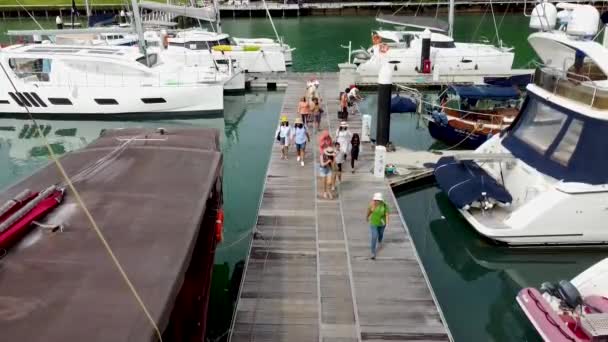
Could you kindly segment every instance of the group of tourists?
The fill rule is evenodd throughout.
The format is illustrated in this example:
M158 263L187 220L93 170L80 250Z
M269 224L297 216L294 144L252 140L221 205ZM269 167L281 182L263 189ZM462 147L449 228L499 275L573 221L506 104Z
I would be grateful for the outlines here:
M281 145L281 159L287 160L289 146L294 144L296 148L297 162L304 167L306 145L310 140L309 130L312 126L318 134L319 158L319 174L323 187L322 197L326 199L333 199L336 188L342 181L342 172L345 171L345 166L350 158L351 173L355 173L355 163L358 159L361 143L359 134L350 132L347 121L342 121L336 131L333 140L328 131L318 132L323 112L322 100L318 92L319 82L314 79L307 82L306 94L299 100L298 111L299 116L295 119L294 126L290 126L288 116L282 115L280 119L280 124L275 134L277 142ZM368 207L366 217L370 225L370 237L371 259L375 259L377 251L381 248L385 230L388 223L388 215L389 211L381 193L375 193ZM354 104L362 99L357 88L351 85L340 96L340 110L346 112Z

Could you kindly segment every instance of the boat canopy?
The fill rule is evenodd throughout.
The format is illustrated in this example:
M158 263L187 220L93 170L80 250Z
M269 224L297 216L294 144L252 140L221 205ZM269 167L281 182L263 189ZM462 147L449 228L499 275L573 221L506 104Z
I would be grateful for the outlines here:
M432 17L406 16L400 16L380 14L376 17L376 21L383 23L421 29L428 29L432 31L441 32L447 32L449 27L448 23L442 20Z
M530 35L528 41L539 57L545 65L557 69L567 71L574 65L577 54L585 57L587 63L591 62L604 73L603 79L606 79L605 75L608 75L608 60L606 57L606 48L597 42L589 40L575 40L571 38L564 32L538 32ZM592 80L600 80L596 76Z
M215 22L215 17L216 13L212 6L203 7L181 6L165 4L153 2L144 1L139 3L139 7L154 11L158 11L172 14L180 16L203 20L210 22Z
M218 131L213 129L168 129L162 134L153 129L129 128L105 131L100 138L78 152L65 155L60 159L68 174L77 176L73 179L82 199L116 254L165 339L174 341L193 340L183 337L199 329L204 330L207 293L215 247L208 239L215 236L216 202L221 200L222 159ZM155 341L153 328L117 270L72 193L68 190L64 203L46 219L45 223L66 225L66 232L49 233L33 230L26 244L17 245L1 259L0 286L4 298L0 318L3 341ZM62 181L54 165L50 164L0 194L0 203L4 203L26 189L39 189ZM192 328L200 318L201 326ZM174 166L171 176L166 170ZM189 293L202 296L190 298Z
M461 86L451 85L449 90L459 95L461 99L477 100L481 100L485 99L490 100L500 100L502 101L514 99L518 99L520 95L519 91L513 87L508 87L485 85L465 85Z
M94 34L100 34L105 33L110 34L129 33L133 33L134 31L133 27L117 28L95 27L94 28L76 29L54 29L32 30L8 30L6 34L9 36L30 36L37 35L44 36L71 35Z
M529 87L527 98L517 119L509 128L510 132L505 138L502 143L513 155L538 171L556 179L566 182L576 182L594 185L608 184L608 160L605 156L608 149L608 121L582 114L563 107L553 102L548 101L533 93L533 89Z

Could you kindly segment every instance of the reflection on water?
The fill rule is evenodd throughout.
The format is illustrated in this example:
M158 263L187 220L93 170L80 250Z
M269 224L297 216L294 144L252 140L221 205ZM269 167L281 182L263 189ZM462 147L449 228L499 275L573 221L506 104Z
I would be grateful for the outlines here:
M223 154L223 177L225 221L224 226L224 241L218 246L215 259L209 315L208 333L211 340L222 337L229 326L235 300L250 239L250 231L254 225L269 157L270 146L273 142L275 126L282 105L283 93L277 92L259 93L255 92L241 96L225 96L224 118L208 119L142 121L133 122L123 121L56 121L38 120L42 133L51 145L54 152L60 155L82 148L98 137L103 130L116 128L137 127L165 128L169 130L173 127L207 127L220 129L224 133L221 137ZM34 172L49 162L48 152L38 132L28 120L0 119L0 189L4 189L24 177Z
M419 253L452 333L456 341L540 341L539 337L516 304L515 296L522 287L532 286L537 287L544 281L553 281L571 278L607 255L605 249L590 250L512 249L496 245L480 236L468 224L440 190L434 186L412 192L398 194L398 201Z

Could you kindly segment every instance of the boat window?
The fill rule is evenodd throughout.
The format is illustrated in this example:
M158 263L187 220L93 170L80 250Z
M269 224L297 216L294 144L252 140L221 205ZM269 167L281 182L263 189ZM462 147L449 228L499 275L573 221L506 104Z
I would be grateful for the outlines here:
M545 104L535 101L530 101L522 116L521 122L518 128L514 133L515 136L534 149L542 154L544 154L555 139L562 128L567 118L565 114Z
M65 98L48 98L48 100L51 104L56 105L72 105L72 103L69 99Z
M439 42L431 41L431 47L438 48L454 48L456 47L453 41Z
M137 59L136 61L140 63L149 67L151 67L157 64L158 60L158 55L153 53L151 54L147 54L147 56L143 56Z
M568 78L580 81L586 81L591 80L596 81L601 80L605 80L608 78L601 69L592 59L585 57L582 64L578 66L572 65L568 70Z
M115 99L109 98L97 98L93 100L100 105L117 105L118 103Z
M557 146L551 157L555 161L565 166L567 166L575 150L582 133L583 127L583 121L574 118L566 130L565 134Z
M9 65L18 78L28 81L41 81L45 82L49 81L50 74L51 70L52 60L45 58L9 58Z
M151 104L166 103L166 100L163 98L141 98L142 102L146 104Z
M228 38L224 38L224 39L219 40L219 45L231 45L231 43L229 39Z

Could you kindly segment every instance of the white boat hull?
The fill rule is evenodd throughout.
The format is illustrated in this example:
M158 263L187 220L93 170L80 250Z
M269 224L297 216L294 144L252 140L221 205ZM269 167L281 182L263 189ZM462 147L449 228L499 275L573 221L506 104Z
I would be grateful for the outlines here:
M204 85L131 88L127 87L62 87L37 87L30 85L17 85L18 93L3 83L0 87L0 97L9 103L0 103L0 117L13 117L24 118L28 112L38 118L61 119L97 119L112 118L118 116L122 117L141 118L162 117L167 114L174 115L178 114L197 116L219 116L223 111L223 89L221 85ZM21 101L21 105L16 102L9 93L13 93L18 98L25 97L30 106ZM31 96L35 101L28 100ZM40 100L36 100L35 93Z

